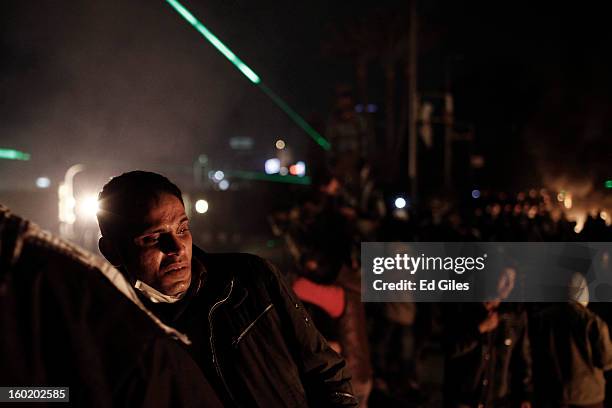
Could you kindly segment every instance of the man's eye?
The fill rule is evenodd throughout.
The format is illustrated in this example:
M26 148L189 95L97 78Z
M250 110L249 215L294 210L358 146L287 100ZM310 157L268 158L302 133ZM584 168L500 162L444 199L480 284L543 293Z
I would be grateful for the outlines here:
M188 230L189 232L189 227L188 225L184 225L180 227L178 231L179 234L183 234L187 232Z
M146 245L149 245L157 243L159 239L159 236L155 235L150 235L152 236L146 236L141 239L142 243Z

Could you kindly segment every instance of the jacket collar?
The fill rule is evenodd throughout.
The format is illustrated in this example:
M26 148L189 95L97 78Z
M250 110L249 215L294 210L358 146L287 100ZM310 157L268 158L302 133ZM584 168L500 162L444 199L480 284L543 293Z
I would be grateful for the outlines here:
M219 254L211 254L206 252L194 245L192 251L192 264L197 264L201 265L200 286L207 303L209 306L214 304L229 294L233 293L232 298L237 296L244 301L246 288L234 287L236 283L235 276L234 266L228 263L228 259Z
M192 251L192 268L196 267L196 264L201 269L200 276L200 287L209 289L213 293L225 293L225 289L230 286L231 282L233 279L233 272L230 265L224 264L219 265L218 258L217 260L218 255L210 254L198 247L194 245Z

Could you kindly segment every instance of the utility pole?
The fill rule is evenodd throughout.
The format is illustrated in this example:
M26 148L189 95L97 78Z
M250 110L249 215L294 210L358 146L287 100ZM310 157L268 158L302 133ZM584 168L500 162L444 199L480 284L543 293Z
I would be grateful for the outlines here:
M58 203L60 227L60 237L68 239L74 239L74 224L76 220L75 208L76 206L76 200L74 196L74 177L79 173L85 170L85 166L81 164L76 164L67 169L63 182L59 185L58 194L59 203Z
M193 164L194 183L197 189L202 187L203 172L207 165L208 161L208 157L204 154L200 154Z
M410 8L409 35L408 87L409 87L409 164L408 172L410 185L411 198L414 203L417 199L418 190L417 179L418 164L417 161L417 128L418 106L417 77L418 60L417 39L417 0L411 0Z
M453 158L452 156L454 119L454 105L453 96L451 92L451 57L447 57L446 66L445 91L444 98L444 175L444 183L446 191L449 192L452 186L452 164Z

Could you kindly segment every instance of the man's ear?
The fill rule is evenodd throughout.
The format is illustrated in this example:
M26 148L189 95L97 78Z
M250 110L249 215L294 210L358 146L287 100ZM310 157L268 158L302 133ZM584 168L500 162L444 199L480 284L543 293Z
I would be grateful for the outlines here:
M115 245L103 236L99 238L98 246L100 251L103 255L113 266L118 267L122 266L123 262L120 254Z

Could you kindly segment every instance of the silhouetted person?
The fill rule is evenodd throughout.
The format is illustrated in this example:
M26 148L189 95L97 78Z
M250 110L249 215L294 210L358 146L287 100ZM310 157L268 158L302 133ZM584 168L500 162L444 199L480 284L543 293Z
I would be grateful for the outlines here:
M481 303L450 304L445 333L446 344L445 401L447 407L520 407L524 408L531 407L530 401L532 389L531 376L531 358L527 328L527 314L520 304L501 303L513 290L516 271L507 267L499 277L497 298Z
M612 369L612 344L610 340L608 327L602 319L586 308L589 299L588 288L582 275L574 274L570 283L570 301L563 303L541 304L530 316L530 333L533 345L535 386L537 387L538 407L563 407L602 408L605 395L605 384L604 371Z

